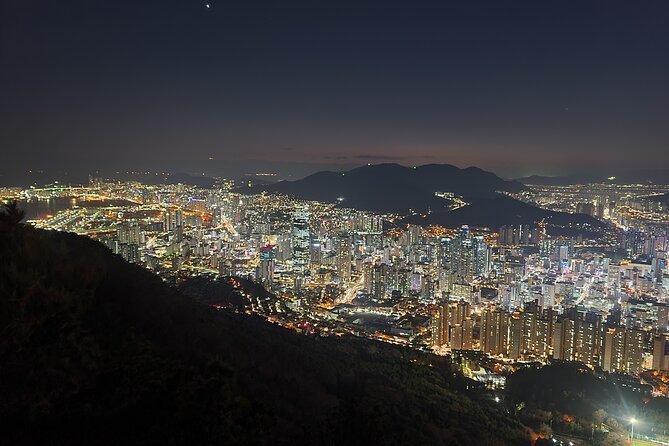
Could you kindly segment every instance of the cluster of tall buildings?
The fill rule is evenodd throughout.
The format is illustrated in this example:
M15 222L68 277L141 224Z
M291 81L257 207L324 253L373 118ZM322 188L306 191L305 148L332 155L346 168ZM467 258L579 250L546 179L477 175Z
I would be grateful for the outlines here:
M608 372L636 374L643 369L645 348L649 334L642 329L628 328L603 320L601 315L593 312L579 311L574 307L561 315L551 308L543 309L535 302L528 303L524 308L511 312L493 305L487 307L478 314L472 313L472 307L464 301L442 303L433 311L432 328L433 344L438 347L448 347L453 350L475 350L496 357L527 361L545 361L550 360L577 361L593 367L599 367ZM657 350L665 351L666 337L657 337ZM665 339L665 344L660 345L660 339Z
M225 183L209 190L185 185L148 186L135 183L93 183L96 193L130 203L104 212L81 209L66 211L45 223L46 227L90 233L129 261L144 265L172 282L196 275L245 277L255 280L287 302L295 313L327 328L328 332L360 333L359 326L326 314L351 314L351 322L366 320L358 312L386 318L386 334L397 342L424 347L431 344L439 350L473 350L495 357L521 361L552 360L578 361L610 371L635 373L644 368L669 368L667 340L669 333L669 271L667 267L667 226L654 222L613 228L597 241L584 240L584 236L552 236L545 222L503 226L496 232L464 226L452 229L401 224L396 218L317 202L308 202L281 195L243 195L231 192L233 185ZM593 200L579 196L567 204L572 207ZM623 205L616 207L615 218L623 215ZM372 324L369 332L379 332L379 325ZM546 200L559 202L553 192Z
M110 249L115 253L120 255L129 262L134 263L138 263L140 260L140 246L143 244L141 228L136 222L124 222L118 226L116 240L112 240L109 244Z
M506 225L501 227L498 232L498 242L500 246L538 245L545 237L544 229L543 225L535 226L531 226L527 224L521 224L519 225Z
M287 267L287 271L293 276L294 286L293 290L298 293L310 282L322 283L331 282L344 289L351 283L355 270L358 277L361 270L362 260L374 246L380 246L382 238L382 219L364 214L354 215L344 220L328 222L327 227L319 226L314 216L307 206L303 206L291 213L290 225L288 238L277 235L279 245L289 246L282 250L287 253L281 259Z

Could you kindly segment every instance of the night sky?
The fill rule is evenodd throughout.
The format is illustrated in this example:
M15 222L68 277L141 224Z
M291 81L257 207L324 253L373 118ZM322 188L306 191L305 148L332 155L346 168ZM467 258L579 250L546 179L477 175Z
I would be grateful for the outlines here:
M450 163L463 167L475 165L509 176L564 173L581 167L618 168L669 168L669 1L586 1L350 1L217 1L175 0L70 0L66 1L2 0L0 9L0 145L4 159L24 168L119 166L129 168L207 166L208 174L223 166L251 166L255 161L278 162L275 166L306 162L316 170L324 166L388 162L407 164Z

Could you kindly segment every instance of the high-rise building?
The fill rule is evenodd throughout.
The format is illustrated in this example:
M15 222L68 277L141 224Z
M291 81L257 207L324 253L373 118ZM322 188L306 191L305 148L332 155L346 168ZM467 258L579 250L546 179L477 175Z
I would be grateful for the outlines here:
M472 238L473 260L473 275L480 277L487 275L490 269L490 259L489 250L483 236L477 236Z
M118 254L122 256L125 260L131 263L139 263L140 261L139 246L135 244L124 244L118 243Z
M463 325L465 320L470 316L471 312L471 305L467 302L463 300L458 301L450 303L451 311L450 309L451 324L454 325L458 324Z
M619 328L607 328L604 333L602 339L602 350L601 365L603 370L609 372L622 372L624 368L625 333L623 329Z
M535 301L527 304L524 310L520 315L522 322L521 345L521 355L528 357L536 357L543 358L548 357L553 345L553 312L550 310L542 310Z
M271 286L274 279L275 263L275 247L271 245L267 245L260 248L259 255L259 262L256 271L256 280L260 283L266 286Z
M173 230L174 229L174 225L172 216L172 212L170 210L166 210L163 214L163 228L165 232L169 232Z
M519 359L523 352L523 319L519 313L515 313L510 316L509 333L509 337L508 356L512 359Z
M645 345L645 331L634 329L627 329L625 332L625 350L624 363L625 367L624 372L631 374L639 374L642 370L644 349Z
M472 282L474 275L474 254L472 236L468 226L462 226L457 234L454 238L452 243L451 270L454 277L453 283L460 284L468 284Z
M464 332L462 324L455 324L450 327L451 334L450 345L451 349L455 350L459 350L463 349L463 340Z
M496 309L488 308L481 316L481 322L480 343L482 352L494 356L507 354L509 331L509 313Z
M299 275L304 275L308 272L310 257L310 239L309 214L306 209L296 211L293 215L291 236L292 234L292 271Z
M656 335L653 340L653 364L652 366L654 370L665 371L669 370L669 343L666 335Z
M423 238L423 228L418 225L411 225L408 227L407 234L408 238L407 243L409 245L418 245L422 244Z
M345 284L351 281L351 239L350 235L346 233L341 233L337 239L337 271L340 282Z
M122 244L135 245L142 245L142 236L140 227L137 222L123 222L118 226L117 231L117 237L118 241Z
M449 344L450 339L449 338L450 330L449 303L443 303L438 306L433 313L431 326L432 336L432 342L434 346L441 347Z
M474 321L471 317L467 317L464 321L462 325L462 332L463 330L462 339L462 350L472 350L474 342Z
M582 362L589 365L595 365L598 363L599 355L599 344L601 339L601 335L599 331L601 325L595 321L587 321L577 320L576 325L573 360Z
M608 328L604 333L602 338L603 342L601 360L601 365L604 370L610 372L616 372L632 374L637 374L642 370L643 358L645 343L645 334L642 330L618 328Z
M390 270L389 264L382 263L373 267L372 272L371 289L371 293L374 299L378 300L382 300L385 298L388 291L387 287L389 282L388 277Z
M574 361L579 361L589 365L594 366L600 363L601 347L602 338L601 329L601 318L598 314L592 313L583 314L575 311L571 311L559 318L555 324L555 328L553 336L554 343L553 348L553 355L555 359Z
M323 246L317 239L310 244L310 270L318 270L323 262Z
M372 291L373 273L374 265L371 261L367 261L362 264L363 286L364 290L371 294Z
M573 360L575 351L576 325L576 321L565 317L558 320L555 325L554 335L553 358L561 360Z
M535 245L539 243L542 236L541 228L533 228L531 229L529 225L509 225L507 226L503 226L499 229L498 236L498 243L503 246L509 246L528 245L532 244Z

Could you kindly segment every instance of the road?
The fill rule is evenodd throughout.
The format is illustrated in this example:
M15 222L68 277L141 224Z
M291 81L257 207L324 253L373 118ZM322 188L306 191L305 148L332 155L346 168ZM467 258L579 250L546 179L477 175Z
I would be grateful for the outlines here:
M363 288L364 282L364 274L362 274L357 281L353 284L351 284L344 295L337 300L336 304L348 304L352 303L356 296L359 291Z

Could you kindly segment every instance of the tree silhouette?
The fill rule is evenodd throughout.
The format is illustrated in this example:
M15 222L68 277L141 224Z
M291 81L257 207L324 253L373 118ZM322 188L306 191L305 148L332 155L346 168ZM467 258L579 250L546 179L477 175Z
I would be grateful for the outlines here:
M9 230L16 227L20 225L25 216L25 212L18 207L17 201L12 201L7 203L2 203L0 206L0 230Z

